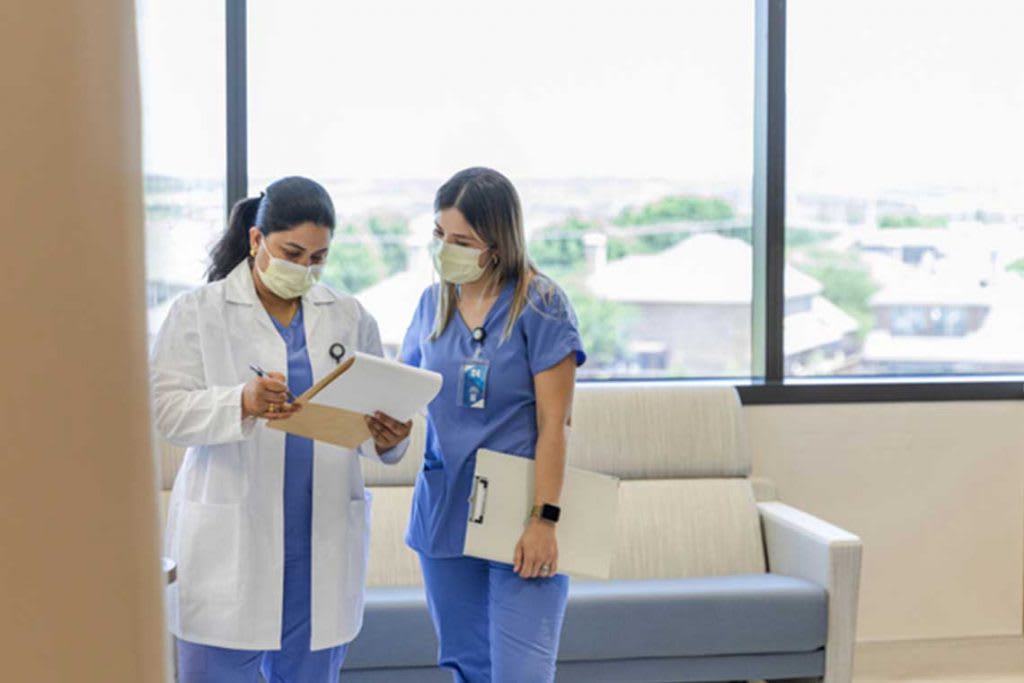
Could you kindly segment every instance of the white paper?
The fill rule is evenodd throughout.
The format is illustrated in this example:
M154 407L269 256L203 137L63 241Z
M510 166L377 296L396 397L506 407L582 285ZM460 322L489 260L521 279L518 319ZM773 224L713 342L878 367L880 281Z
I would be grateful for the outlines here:
M352 411L368 414L380 411L403 423L425 409L427 405L439 393L442 383L442 376L438 373L373 356L357 352L352 366L312 398L314 402Z

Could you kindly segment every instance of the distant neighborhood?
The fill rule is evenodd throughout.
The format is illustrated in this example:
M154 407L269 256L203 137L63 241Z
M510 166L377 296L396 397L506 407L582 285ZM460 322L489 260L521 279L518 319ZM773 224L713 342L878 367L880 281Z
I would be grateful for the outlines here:
M907 199L801 196L788 205L785 329L785 371L792 376L1016 372L1024 369L1024 219L973 205L968 198L938 214ZM536 263L570 292L591 359L580 374L593 377L741 377L750 375L752 270L748 192L741 188L680 188L668 182L609 179L521 182L530 252ZM340 216L324 281L354 295L377 317L386 351L396 354L419 295L435 279L426 249L433 227L430 203L434 184L428 181L359 183L327 182ZM217 184L153 178L147 182L147 288L151 334L157 329L175 295L202 283L207 247L223 227L223 191Z

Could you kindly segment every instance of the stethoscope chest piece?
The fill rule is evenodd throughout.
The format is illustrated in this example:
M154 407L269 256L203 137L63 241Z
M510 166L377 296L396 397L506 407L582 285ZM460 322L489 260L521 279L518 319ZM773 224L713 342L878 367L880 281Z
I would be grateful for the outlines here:
M329 351L330 356L334 359L336 363L340 363L343 357L345 356L346 350L344 345L336 342L330 346Z

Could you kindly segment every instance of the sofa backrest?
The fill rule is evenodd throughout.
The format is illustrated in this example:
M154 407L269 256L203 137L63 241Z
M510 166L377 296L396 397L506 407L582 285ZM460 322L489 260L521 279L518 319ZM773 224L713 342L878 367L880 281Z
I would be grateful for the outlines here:
M580 383L575 394L569 452L570 465L618 476L620 481L618 528L612 568L612 578L666 578L757 573L766 571L760 523L750 479L751 461L737 393L732 387L661 383Z
M576 387L568 456L572 466L614 475L627 480L697 478L748 477L751 469L751 461L742 423L741 407L736 392L732 387L687 385L678 383L581 383Z
M751 463L738 396L732 387L706 387L672 383L581 383L576 390L568 455L570 465L620 477L619 514L612 578L663 578L758 573L766 571L760 523L749 476ZM422 463L425 431L422 419L416 419L408 453L399 465L385 466L363 459L365 482L373 494L370 563L367 580L371 586L418 585L421 581L417 557L403 544L414 482ZM161 478L164 489L169 491L183 451L167 444L161 444Z

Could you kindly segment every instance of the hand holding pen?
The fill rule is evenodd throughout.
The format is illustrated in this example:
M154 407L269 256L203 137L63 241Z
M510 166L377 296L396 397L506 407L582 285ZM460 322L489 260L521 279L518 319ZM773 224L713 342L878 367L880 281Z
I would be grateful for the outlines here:
M296 398L288 389L285 376L280 373L272 372L267 372L255 365L250 365L250 369L257 375L243 387L242 398L242 418L256 417L272 420L285 419L301 409L302 404L296 402Z

